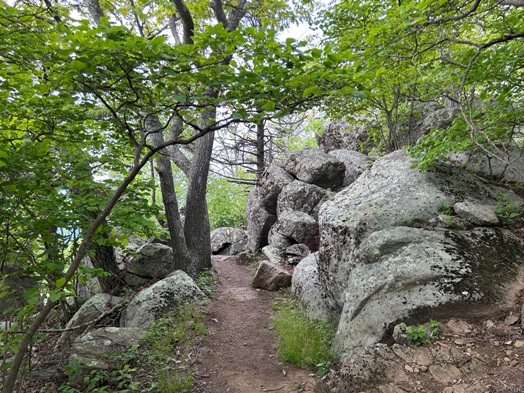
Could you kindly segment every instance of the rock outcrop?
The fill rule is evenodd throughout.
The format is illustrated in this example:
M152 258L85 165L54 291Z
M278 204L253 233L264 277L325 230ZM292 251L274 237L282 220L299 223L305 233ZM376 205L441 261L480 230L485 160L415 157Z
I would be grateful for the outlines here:
M141 286L153 279L160 279L164 278L174 270L174 264L172 248L166 245L159 243L148 243L139 249L137 255L127 264L124 276L126 284L133 287Z
M412 168L412 163L403 152L395 152L379 159L350 186L322 205L319 215L321 241L317 272L311 260L298 265L293 289L310 314L315 317L330 313L316 310L336 310L340 317L334 348L339 352L346 352L357 347L373 345L390 334L394 323L415 315L423 316L425 310L430 309L435 315L450 309L466 315L468 310L481 314L501 311L509 306L519 284L516 278L524 265L522 249L514 236L504 229L478 226L479 220L462 217L468 230L461 230L433 224L444 206L453 206L458 202L494 208L501 194L516 204L524 203L519 197L506 189L488 184L458 167L438 166L430 171L422 172Z
M246 251L248 239L247 232L243 229L227 227L214 229L211 233L211 246L212 254L235 255Z
M197 303L203 299L205 295L190 277L182 271L176 270L166 278L143 290L138 293L129 304L123 313L120 322L120 327L138 327L144 329L157 318L161 316L163 312L174 307L182 305L186 303Z

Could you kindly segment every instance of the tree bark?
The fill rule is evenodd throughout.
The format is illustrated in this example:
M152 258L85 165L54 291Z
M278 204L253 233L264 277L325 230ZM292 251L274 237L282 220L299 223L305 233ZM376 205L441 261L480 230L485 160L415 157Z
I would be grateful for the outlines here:
M173 176L170 159L166 148L159 151L156 160L156 169L159 176L159 181L165 213L167 223L170 236L170 245L173 250L173 263L174 269L181 270L189 273L188 266L192 265L180 216L178 203L176 195ZM155 147L160 146L164 144L163 129L160 122L156 116L149 116L146 121L146 126L151 135L151 139Z
M260 180L264 172L265 168L265 125L263 121L257 124L257 138L256 142L257 162L256 175L257 181Z

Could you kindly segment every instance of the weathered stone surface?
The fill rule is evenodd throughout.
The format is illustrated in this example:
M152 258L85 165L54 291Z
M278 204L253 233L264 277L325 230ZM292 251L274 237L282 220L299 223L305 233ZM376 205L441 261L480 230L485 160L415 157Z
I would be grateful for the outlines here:
M342 149L338 149L329 152L329 156L330 155L336 158L344 163L346 168L345 173L344 179L341 187L345 187L349 185L355 181L357 177L361 175L364 171L370 167L370 160L368 156L354 151Z
M306 213L295 211L287 211L280 215L277 221L272 229L282 235L291 239L297 243L304 243L318 232L317 223L315 219Z
M254 187L251 191L248 198L246 211L248 238L248 249L253 253L257 252L260 249L268 244L268 234L270 229L277 219L276 215L268 212L263 206L262 199L260 195L260 187Z
M268 237L268 242L269 246L271 246L280 250L283 250L288 247L292 245L294 242L292 239L278 232L277 231L277 226L273 226L269 232Z
M121 327L138 327L144 329L165 311L182 304L190 302L198 302L204 298L204 294L190 277L183 271L177 270L172 273L166 278L143 290L137 294L129 304L123 313L120 322Z
M327 191L320 187L313 184L306 183L298 180L295 180L284 187L277 200L277 215L279 216L287 211L300 211L308 214L314 217L318 217L318 212L321 203L328 195Z
M485 177L492 178L498 181L515 182L524 182L524 152L520 149L513 147L503 147L501 146L496 154L505 161L503 162L496 158L488 156L485 154L477 154L468 158L465 163L467 169Z
M401 318L408 317L415 310L432 308L431 315L435 317L440 313L437 307L452 304L454 312L461 315L490 315L495 309L504 310L511 306L512 299L508 298L508 289L513 284L524 261L517 239L509 231L481 228L470 231L446 230L431 230L403 227L394 227L375 232L362 241L353 258L354 264L345 294L345 301L334 345L341 351L360 346L368 346L380 341L389 325Z
M324 130L322 136L316 138L318 145L323 151L328 152L339 149L344 149L356 151L360 151L366 153L372 150L373 144L369 137L369 133L368 133L372 126L370 122L360 125L350 124L344 119L339 119L327 125Z
M436 129L448 128L452 123L455 118L460 112L460 108L437 108L436 110L428 110L422 122L422 130L427 131L431 130Z
M342 162L318 149L307 147L300 151L294 151L286 157L283 163L285 170L300 180L304 182L316 185L323 188L337 189L343 182L345 171L345 166Z
M121 350L121 348L139 344L142 332L144 331L140 328L128 328L104 327L87 333L78 338L73 342L70 359L72 361L78 361L87 366L98 368L105 368L108 366L103 359L103 356L117 349Z
M271 291L291 286L291 274L286 270L280 266L275 264L268 261L262 261L259 266L255 276L252 282L252 287L266 289Z
M262 249L263 254L268 258L270 262L276 265L282 265L284 262L283 258L282 253L278 248L270 245L268 245Z
M267 169L263 176L259 189L259 194L262 205L270 214L276 214L277 203L277 199L283 188L294 180L293 176L282 167L273 162Z
M294 270L292 280L292 292L297 300L301 303L307 315L311 318L325 320L329 319L334 313L332 307L329 303L329 299L323 289L318 276L318 251L301 260Z
M233 255L246 251L248 239L247 232L243 229L228 227L223 227L215 229L211 233L211 244L212 254Z
M115 306L123 302L122 298L102 293L94 295L84 303L66 325L66 329L78 327L95 320L101 316L104 313L111 310ZM60 350L67 350L71 346L72 342L91 326L85 326L82 328L64 332L57 343L57 348Z
M311 254L311 252L307 245L303 244L295 244L290 246L285 250L285 254L289 256L296 256L304 258Z
M321 278L330 294L341 307L344 303L345 292L351 271L354 265L354 255L362 241L372 233L388 227L407 226L429 221L437 216L443 204L453 205L457 202L462 201L494 206L499 195L505 193L509 200L522 201L518 196L501 187L490 186L476 177L458 168L443 166L438 166L430 171L422 172L412 167L413 162L408 160L405 153L398 151L378 159L370 169L362 174L354 183L340 192L333 198L322 205L319 216L319 221L321 237L320 262L319 266Z
M453 207L456 214L461 217L466 219L470 222L475 225L497 225L499 221L491 206L482 205L473 203L465 202L459 202L455 203Z
M128 263L124 277L127 284L131 286L140 286L155 278L164 278L173 271L174 267L173 253L171 247L158 243L150 243L145 245L138 251L138 255L136 256Z

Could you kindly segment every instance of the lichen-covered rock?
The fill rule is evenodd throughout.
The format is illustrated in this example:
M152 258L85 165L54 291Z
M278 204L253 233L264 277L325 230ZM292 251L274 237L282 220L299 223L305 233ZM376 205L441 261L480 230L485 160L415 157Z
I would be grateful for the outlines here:
M280 250L282 250L294 244L294 240L282 234L277 231L277 226L273 226L269 232L268 237L268 242L269 246L271 246Z
M345 171L344 163L337 159L318 149L307 147L300 151L294 151L286 157L282 164L285 170L300 180L307 183L314 184L322 188L337 189L343 182Z
M329 152L329 156L330 155L336 158L344 163L346 168L345 173L344 179L341 187L346 187L355 181L357 177L361 175L364 171L370 167L370 160L368 156L354 151L342 149L338 149Z
M289 287L291 284L291 274L281 266L275 264L268 261L262 261L259 266L252 282L252 287L266 289L271 291L283 288Z
M263 176L259 186L259 196L262 206L271 214L276 214L277 202L278 195L279 195L283 188L294 180L293 176L285 169L273 162L267 169Z
M319 272L326 289L341 308L345 302L345 294L350 273L355 265L354 256L360 245L370 234L385 228L399 226L413 226L436 219L443 205L452 206L458 201L490 205L495 205L500 195L505 194L509 200L522 204L522 199L507 189L490 185L460 168L444 166L437 166L429 171L422 172L412 167L413 163L403 152L397 151L378 159L369 170L363 173L355 182L322 205L319 215L319 221L321 238Z
M499 146L499 150L494 152L501 160L483 153L478 153L462 160L468 170L475 172L482 176L494 179L499 181L524 183L524 152L520 148L509 146Z
M328 195L327 191L320 187L313 184L306 183L298 180L295 180L284 187L278 197L277 204L277 215L279 216L288 211L300 211L308 214L315 218L317 217L321 202L326 199Z
M211 232L211 244L212 254L233 255L246 251L248 238L246 231L242 229L229 227L222 227L216 229Z
M287 211L278 217L278 219L272 229L278 233L292 240L296 243L305 243L310 238L316 234L318 230L316 220L306 213L297 211Z
M104 313L111 310L117 305L123 302L122 298L102 293L100 293L93 296L85 302L69 321L66 326L66 330L81 326L94 321ZM66 331L62 334L56 346L60 350L68 350L74 340L79 336L87 329L92 326L87 325L82 328Z
M307 315L313 319L327 320L334 315L334 310L330 304L330 300L327 296L319 280L318 273L318 251L301 260L294 270L292 280L292 292L295 297L303 307Z
M339 149L345 149L367 153L373 149L374 145L369 135L369 131L372 127L372 122L364 122L360 125L354 124L350 124L344 119L340 119L330 123L326 126L322 135L317 137L317 144L323 151L328 152Z
M128 328L104 327L87 333L75 339L72 346L70 360L80 362L86 366L103 369L108 368L107 360L104 359L104 355L106 355L117 349L121 350L123 348L138 344L140 343L141 337L144 331L140 328Z
M172 248L166 245L158 243L149 243L140 248L137 255L128 263L124 277L127 284L131 286L140 286L153 279L160 278L164 278L174 270L174 262Z
M460 217L466 219L471 223L475 225L496 225L500 223L494 211L492 206L489 206L466 202L459 202L454 204L453 208L455 213Z
M204 294L190 277L183 271L177 270L172 273L166 278L143 290L138 293L129 304L123 313L120 322L121 327L139 327L144 329L157 318L161 316L163 312L177 306L187 303L200 302L205 296Z
M277 220L276 214L269 213L263 206L262 199L260 195L260 188L256 186L251 190L247 202L246 215L247 223L248 241L247 248L253 253L257 252L260 249L268 244L268 234L272 226Z
M262 253L267 257L270 262L276 265L281 265L284 263L282 251L279 248L269 245L262 248Z
M374 232L363 241L355 252L353 260L354 266L349 277L344 306L339 323L335 346L342 352L356 347L373 345L381 340L389 327L396 321L408 317L415 311L431 308L431 318L439 318L439 307L453 303L454 312L462 316L474 313L475 317L511 307L513 299L509 296L519 271L524 269L524 255L516 237L508 231L496 229L480 228L469 231L449 230L432 230L404 227L393 227Z

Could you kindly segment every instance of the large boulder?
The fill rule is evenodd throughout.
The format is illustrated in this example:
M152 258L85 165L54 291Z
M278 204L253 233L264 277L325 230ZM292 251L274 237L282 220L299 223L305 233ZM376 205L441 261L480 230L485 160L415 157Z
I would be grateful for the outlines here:
M326 199L328 195L327 191L320 187L313 184L306 183L298 180L295 180L284 187L278 197L277 204L277 215L279 216L288 211L300 211L308 214L316 218L322 202Z
M123 302L122 298L102 293L100 293L93 296L85 302L69 321L66 326L66 331L61 336L57 344L57 348L60 350L68 350L75 339L88 329L93 327L98 318L99 318L105 313L110 311Z
M365 170L369 168L370 164L370 160L368 156L354 151L342 149L338 149L329 152L329 155L333 156L344 163L346 168L343 182L341 186L345 187L349 185L355 181L357 177L361 175Z
M278 217L278 219L272 230L290 239L295 243L304 243L317 233L318 229L316 220L308 214L300 211L287 211ZM289 243L286 247L290 245Z
M437 217L443 206L452 206L457 202L467 202L495 206L500 195L505 195L507 199L522 204L522 199L507 189L490 185L473 175L459 168L444 166L438 166L431 170L422 172L412 167L414 163L402 151L396 151L379 159L351 185L340 192L333 198L322 205L319 216L321 238L319 271L328 291L341 308L344 303L345 293L351 271L354 266L354 256L363 240L372 233L382 229L397 226L413 226L422 222L427 222Z
M318 251L299 261L301 262L295 267L292 278L292 292L295 297L303 307L309 318L316 319L326 320L334 315L333 308L323 288L318 275Z
M172 248L163 244L157 243L149 243L151 244L146 244L138 250L138 255L136 256L127 264L124 278L127 284L131 286L141 286L153 279L164 278L174 270L174 262Z
M307 147L300 151L294 151L285 158L282 164L286 171L293 175L297 179L307 183L314 184L323 188L336 189L341 186L344 178L345 170L344 163L319 149Z
M344 149L363 152L366 153L370 152L374 146L368 132L373 128L373 122L362 119L361 124L350 123L345 119L340 119L330 123L326 126L322 135L317 138L317 144L323 151L328 152L339 149Z
M482 176L494 179L499 181L524 183L524 153L522 149L509 146L507 147L499 146L499 150L494 153L504 161L480 152L463 160L468 169Z
M259 189L259 195L262 207L271 214L276 214L277 202L278 195L279 195L283 188L294 180L293 176L285 169L276 163L273 163L269 165L260 182Z
M121 327L138 327L144 329L164 312L180 305L201 301L205 296L204 294L190 277L184 271L176 270L166 278L143 290L137 294L129 304L123 313L120 322Z
M246 251L248 238L245 230L237 228L227 227L223 227L215 229L211 233L211 244L212 254L233 255Z
M141 337L143 330L139 328L127 328L105 327L87 333L75 339L72 346L70 358L71 361L79 362L87 366L101 369L105 369L109 367L104 357L115 350L135 345L140 343Z
M277 218L276 214L268 212L263 206L262 198L260 194L260 187L256 186L251 191L248 197L246 211L248 242L247 246L248 250L254 253L264 246L268 244L268 234L273 224L276 222Z
M511 234L500 230L483 228L466 231L433 228L428 224L438 216L443 206L452 206L458 202L467 202L487 206L494 206L502 193L509 200L522 204L522 199L506 189L490 185L460 168L440 166L425 172L412 168L413 164L403 152L394 152L377 160L370 170L366 171L352 184L322 206L319 216L321 242L318 267L320 283L341 315L336 340L337 351L346 351L356 346L372 344L380 340L394 321L416 314L426 307L440 307L452 302L459 312L471 308L500 309L507 305L503 298L504 293L511 293L500 289L514 286L518 269L523 260L522 250ZM426 228L411 228L425 224Z
M262 261L259 266L252 282L252 288L260 288L272 291L291 286L291 281L292 277L290 273L281 266L267 261Z
M362 242L356 251L353 259L354 267L351 272L345 295L345 301L339 325L336 346L341 351L362 346L368 346L379 342L390 327L398 320L410 317L414 312L421 314L423 309L432 308L427 313L428 318L438 318L440 313L449 312L449 304L453 303L453 312L465 317L472 316L492 315L512 307L511 288L516 288L516 281L519 271L524 272L524 255L516 237L507 231L499 229L478 228L470 231L450 230L433 230L405 227L393 227L374 232Z

